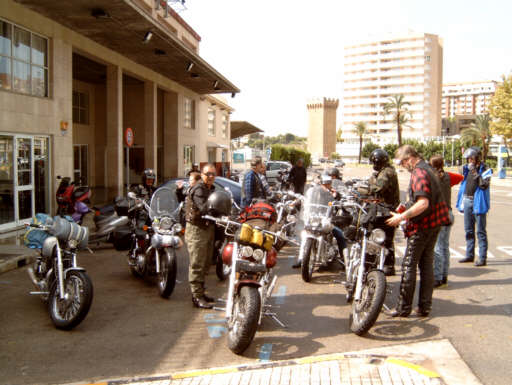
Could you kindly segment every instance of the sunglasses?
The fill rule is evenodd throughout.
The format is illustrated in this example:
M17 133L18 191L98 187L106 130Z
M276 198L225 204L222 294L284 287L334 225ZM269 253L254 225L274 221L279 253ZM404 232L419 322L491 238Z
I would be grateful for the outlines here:
M212 177L216 176L216 173L214 172L207 172L202 174L205 175L208 177Z

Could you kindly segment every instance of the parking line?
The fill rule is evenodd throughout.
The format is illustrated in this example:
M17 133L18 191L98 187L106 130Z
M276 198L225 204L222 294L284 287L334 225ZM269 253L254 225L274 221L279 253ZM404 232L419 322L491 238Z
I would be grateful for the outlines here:
M272 351L272 344L270 343L266 343L262 345L259 354L259 361L264 362L269 362L270 360L271 355Z
M286 292L287 288L285 285L281 285L278 290L273 296L274 298L275 296L275 302L277 305L281 305L284 304L285 300Z

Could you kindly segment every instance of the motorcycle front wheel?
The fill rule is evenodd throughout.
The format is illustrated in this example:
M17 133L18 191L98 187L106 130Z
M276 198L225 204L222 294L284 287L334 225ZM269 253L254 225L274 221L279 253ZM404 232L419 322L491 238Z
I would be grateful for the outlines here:
M169 298L173 291L176 283L177 267L176 257L174 249L164 249L162 256L160 260L160 272L158 275L157 284L160 296L164 298Z
M307 238L305 242L304 249L303 257L302 261L301 268L302 277L305 282L309 282L311 281L315 264L316 246L316 241L311 238Z
M381 311L385 299L386 291L386 281L384 273L379 270L372 270L367 275L366 280L363 284L361 296L360 300L354 299L352 303L352 311L349 318L350 330L357 335L363 335L374 325Z
M58 282L56 279L52 284L49 295L48 308L51 319L57 329L70 330L77 326L87 315L91 305L93 297L93 288L92 283L88 275L82 271L70 271L64 282L64 299L60 299Z
M260 312L261 302L258 288L250 286L243 286L235 297L233 305L233 311L228 324L228 348L236 354L240 354L245 351L252 341L257 330Z

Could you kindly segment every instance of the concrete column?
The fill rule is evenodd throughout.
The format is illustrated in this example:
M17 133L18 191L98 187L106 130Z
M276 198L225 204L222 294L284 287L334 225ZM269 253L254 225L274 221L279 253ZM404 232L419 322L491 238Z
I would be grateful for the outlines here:
M108 192L108 199L112 198L117 195L123 195L123 177L124 173L123 166L123 104L122 100L123 86L123 75L121 67L110 65L107 68L107 82L106 97L107 101L106 116L107 129L106 142L106 169L105 182Z
M145 168L150 168L154 169L156 175L158 175L157 170L157 88L155 82L145 81L144 86L144 133L145 137L144 146L144 154Z
M163 172L164 180L178 176L178 170L180 155L183 150L179 148L178 143L178 94L173 92L164 92L164 102L163 143L164 163L163 168L164 168Z

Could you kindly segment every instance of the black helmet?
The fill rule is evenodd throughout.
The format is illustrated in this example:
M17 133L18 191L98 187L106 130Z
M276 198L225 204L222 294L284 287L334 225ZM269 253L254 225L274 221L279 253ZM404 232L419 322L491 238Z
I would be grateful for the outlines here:
M230 214L232 206L231 199L230 195L225 191L214 191L209 197L207 201L207 210L211 215L216 216L226 216Z
M389 157L388 153L384 150L380 148L378 148L373 151L370 156L369 160L373 165L374 170L379 171L386 165L389 163Z
M470 147L464 151L463 158L467 159L472 157L473 159L474 157L477 162L480 160L481 154L481 150L477 147Z
M149 184L146 182L149 180L151 180L151 186L156 178L156 177L155 173L153 169L145 169L143 173L142 180L143 184L145 185Z
M340 179L340 174L339 170L335 167L331 168L330 168L327 173L332 177L338 179Z

